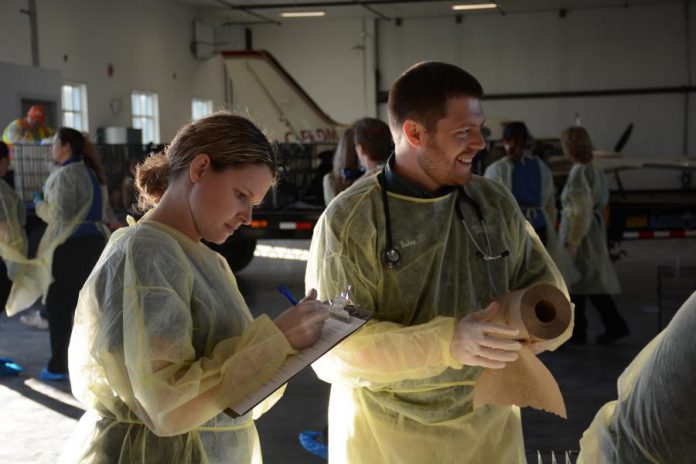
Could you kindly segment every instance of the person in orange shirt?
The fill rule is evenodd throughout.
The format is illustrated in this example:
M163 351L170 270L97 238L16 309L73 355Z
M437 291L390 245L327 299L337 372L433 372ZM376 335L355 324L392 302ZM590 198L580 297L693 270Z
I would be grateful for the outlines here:
M32 105L29 109L26 117L17 119L11 122L3 131L2 140L8 145L19 143L38 143L45 139L54 135L55 131L51 128L45 125L45 111L43 107L39 105Z

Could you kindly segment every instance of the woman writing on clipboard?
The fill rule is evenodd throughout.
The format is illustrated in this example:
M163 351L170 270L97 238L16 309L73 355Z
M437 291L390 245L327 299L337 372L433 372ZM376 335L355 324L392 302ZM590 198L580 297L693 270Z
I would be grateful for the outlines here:
M136 182L142 202L155 207L137 223L115 232L81 293L70 348L70 371L74 395L88 408L79 424L62 462L138 463L163 462L188 463L260 463L260 446L253 419L269 408L279 395L272 396L250 413L234 418L222 412L256 390L275 373L289 355L317 341L328 313L324 304L316 301L316 291L272 321L265 315L253 319L225 259L199 242L203 239L222 244L238 227L251 221L251 206L260 203L275 179L274 151L266 138L248 119L222 111L192 123L181 129L165 152L151 156L137 169Z

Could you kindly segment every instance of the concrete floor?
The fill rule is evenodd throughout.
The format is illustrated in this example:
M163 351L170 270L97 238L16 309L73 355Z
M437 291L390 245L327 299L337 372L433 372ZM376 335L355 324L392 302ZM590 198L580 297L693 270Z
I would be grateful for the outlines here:
M617 305L632 329L631 336L608 348L593 344L562 347L558 352L542 354L541 358L555 376L565 397L569 419L564 420L552 415L528 409L523 410L525 440L529 463L537 463L537 452L541 452L542 462L551 462L550 451L577 451L579 439L600 406L616 396L616 379L628 363L657 332L657 266L696 266L696 240L654 240L639 242L624 242L623 249L628 253L616 266L623 288L623 294L617 297ZM37 379L48 353L48 333L25 327L15 319L8 320L3 314L0 318L0 356L11 357L25 367L25 372L19 377L0 377L0 435L4 444L0 447L0 463L54 463L82 410L70 395L68 383L43 383ZM305 452L298 443L297 433L309 428L321 428L325 423L329 386L317 379L312 370L305 370L289 384L284 398L267 414L256 423L260 433L265 463L318 463L322 461ZM286 284L298 297L303 292L304 261L256 257L250 266L238 274L239 285L254 313L267 312L274 316L287 306L286 299L275 290L278 284ZM588 310L590 340L601 332L601 325L590 304ZM269 246L281 246L307 249L307 241L286 241L282 242L263 242Z

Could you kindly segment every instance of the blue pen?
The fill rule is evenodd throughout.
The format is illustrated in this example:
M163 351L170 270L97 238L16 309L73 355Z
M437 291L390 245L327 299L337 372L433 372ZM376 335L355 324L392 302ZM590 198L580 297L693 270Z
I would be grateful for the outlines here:
M299 303L298 302L294 297L289 289L284 285L279 285L277 288L279 292L283 294L289 301L292 305L296 305Z

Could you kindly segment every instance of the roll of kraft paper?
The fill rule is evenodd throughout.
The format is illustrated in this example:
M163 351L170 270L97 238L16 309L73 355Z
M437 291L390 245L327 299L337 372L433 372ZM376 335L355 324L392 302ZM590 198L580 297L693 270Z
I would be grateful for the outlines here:
M474 390L474 408L489 404L516 405L522 407L527 406L553 413L566 419L567 413L563 398L557 383L551 373L529 348L529 343L552 340L560 336L571 328L573 318L571 303L559 289L550 285L540 284L503 295L495 299L500 305L500 309L491 322L506 324L519 330L518 340L523 344L517 360L508 364L502 369L485 369L477 380Z

